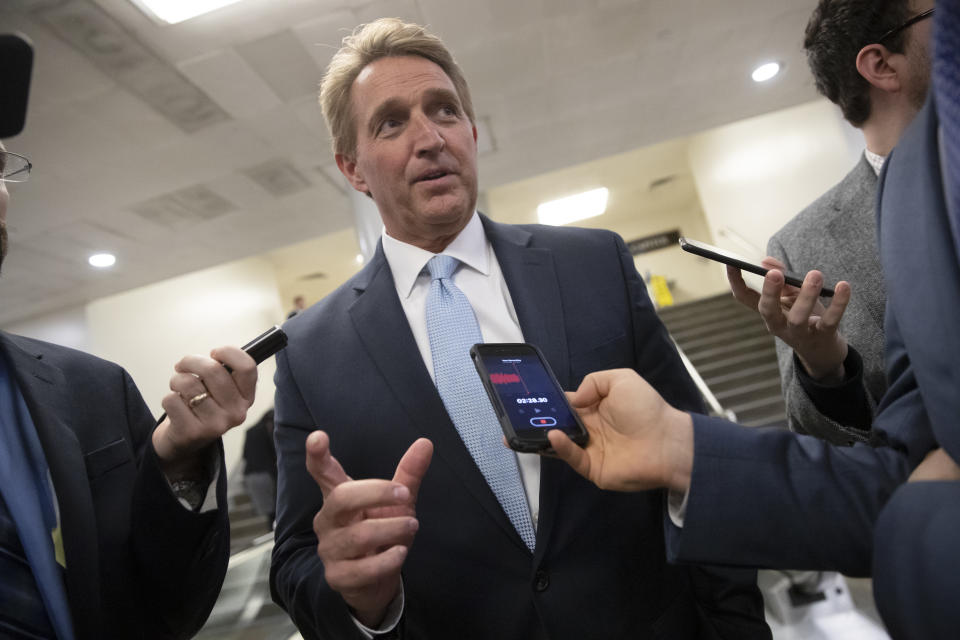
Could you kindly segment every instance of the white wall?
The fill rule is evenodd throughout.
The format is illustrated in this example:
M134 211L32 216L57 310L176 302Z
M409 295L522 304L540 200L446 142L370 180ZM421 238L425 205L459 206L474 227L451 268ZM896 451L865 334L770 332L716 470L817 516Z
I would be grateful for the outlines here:
M212 348L227 344L240 346L283 319L284 313L278 294L272 265L263 258L250 258L197 272L94 301L85 308L90 338L88 351L125 367L130 373L151 410L158 416L162 411L161 400L169 391L168 384L176 361L188 353L207 354ZM256 402L248 413L247 425L253 423L273 404L275 366L272 358L260 365ZM232 469L242 456L244 426L228 432L224 439L228 469Z
M844 177L854 165L864 146L860 134L843 120L839 110L826 99L738 122L707 131L692 138L689 147L689 160L705 215L717 245L757 260L764 257L768 238L791 218Z
M84 351L90 351L90 339L85 307L77 306L30 318L4 327L5 331L65 346Z

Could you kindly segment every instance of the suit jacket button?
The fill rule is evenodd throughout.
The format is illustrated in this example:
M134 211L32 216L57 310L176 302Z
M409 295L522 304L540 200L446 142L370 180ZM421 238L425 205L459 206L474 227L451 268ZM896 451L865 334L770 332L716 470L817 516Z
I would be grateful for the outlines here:
M545 591L549 586L549 576L546 571L538 570L535 575L535 582L534 586L536 591L541 592Z

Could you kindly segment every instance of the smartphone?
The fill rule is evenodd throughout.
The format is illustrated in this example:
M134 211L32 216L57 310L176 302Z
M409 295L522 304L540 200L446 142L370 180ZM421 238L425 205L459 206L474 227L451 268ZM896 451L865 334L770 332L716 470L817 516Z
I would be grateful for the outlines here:
M680 246L684 251L738 268L764 277L769 270L759 265L751 263L732 253L711 245L682 237L679 240ZM803 276L785 271L784 275L786 283L796 287L801 287L803 283ZM821 297L833 297L834 289L827 286L823 286L820 293Z
M560 429L579 445L586 445L588 433L567 400L564 393L539 349L532 344L518 343L489 343L473 345L470 354L499 420L508 444L512 449L522 452L537 452L552 451L546 433L552 429Z

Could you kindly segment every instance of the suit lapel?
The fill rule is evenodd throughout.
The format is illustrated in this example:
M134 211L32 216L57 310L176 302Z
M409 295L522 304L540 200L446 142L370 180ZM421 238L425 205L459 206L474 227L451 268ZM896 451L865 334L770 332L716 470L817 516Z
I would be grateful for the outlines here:
M61 370L45 362L32 345L0 332L0 342L13 368L16 380L29 410L42 446L57 497L67 570L65 574L66 588L77 637L96 637L100 632L100 615L99 554L94 509L82 450L74 432L65 422L79 409L70 405L63 392L67 384Z
M569 385L570 371L561 293L552 250L528 246L533 235L518 227L498 224L481 215L486 234L494 249L511 297L525 341L534 344L541 349L562 386Z
M425 365L397 295L393 277L382 251L379 246L377 252L367 271L370 277L358 281L355 287L360 294L349 310L353 324L368 354L408 417L406 424L412 436L429 438L434 444L435 457L443 461L464 484L467 490L498 523L517 545L526 548L462 441L445 408Z
M553 252L549 249L531 247L532 234L518 227L498 224L481 215L486 234L494 249L511 297L525 341L540 348L563 387L570 388L569 357L560 286L555 267ZM539 510L536 552L538 556L544 553L557 514L565 470L553 460L541 458Z
M878 329L882 330L886 299L876 231L876 174L866 158L862 157L858 164L845 179L837 198L832 204L838 213L828 223L824 239L826 251L837 257L840 268L836 273L826 274L828 281L850 280L858 283L864 292L853 291L853 295L860 297ZM851 246L864 246L868 250L856 254L851 253ZM870 234L870 242L865 244L861 241L865 232Z

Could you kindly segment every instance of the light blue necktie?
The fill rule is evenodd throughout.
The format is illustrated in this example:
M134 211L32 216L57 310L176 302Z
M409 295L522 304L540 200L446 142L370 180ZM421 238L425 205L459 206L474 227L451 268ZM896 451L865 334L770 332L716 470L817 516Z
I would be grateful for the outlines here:
M441 398L461 438L514 527L531 551L535 546L535 535L529 508L521 481L515 454L504 446L499 423L469 356L469 350L474 344L484 342L471 305L464 293L453 283L452 276L460 261L448 255L436 255L426 264L432 278L426 306L426 321L436 382Z

